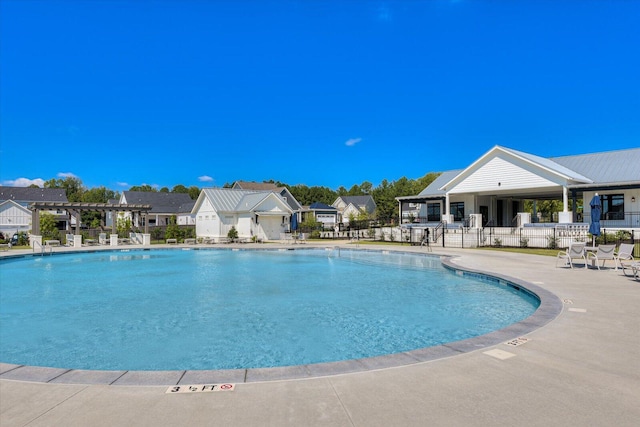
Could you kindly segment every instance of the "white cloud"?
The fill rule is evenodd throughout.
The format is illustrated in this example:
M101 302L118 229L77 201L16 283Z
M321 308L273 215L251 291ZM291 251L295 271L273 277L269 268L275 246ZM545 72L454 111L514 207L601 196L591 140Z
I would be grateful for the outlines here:
M198 180L201 182L212 182L215 180L212 177L205 175L198 177Z
M15 180L9 180L3 181L3 185L15 187L28 187L34 184L42 188L44 185L44 180L39 178L35 179L19 178Z
M121 187L129 187L129 184L125 182L118 182L115 184Z
M56 175L60 178L77 178L79 177L70 172L61 172Z
M362 141L362 138L349 138L345 143L346 146L353 146Z

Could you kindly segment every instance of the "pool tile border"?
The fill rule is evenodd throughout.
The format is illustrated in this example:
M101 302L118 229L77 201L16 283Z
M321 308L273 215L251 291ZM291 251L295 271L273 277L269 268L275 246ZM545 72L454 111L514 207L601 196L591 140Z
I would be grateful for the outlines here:
M505 275L490 273L457 265L451 260L464 255L451 256L385 249L381 250L340 248L345 251L361 251L399 253L435 257L439 257L444 267L464 276L479 278L514 288L532 295L540 301L538 309L530 316L522 321L484 335L441 345L404 352L368 358L315 364L268 368L259 368L228 370L125 371L82 370L18 365L0 362L0 379L34 382L64 384L97 384L121 386L165 386L191 384L205 384L225 382L240 383L263 382L302 379L337 375L392 368L433 361L483 349L514 339L531 332L545 325L557 317L563 311L563 303L556 295L535 284ZM319 249L310 247L292 249L296 250ZM265 250L254 248L241 250Z

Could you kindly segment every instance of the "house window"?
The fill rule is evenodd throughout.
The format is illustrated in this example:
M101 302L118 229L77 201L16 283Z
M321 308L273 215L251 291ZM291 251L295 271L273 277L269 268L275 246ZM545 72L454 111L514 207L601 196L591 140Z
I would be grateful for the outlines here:
M430 222L437 222L441 220L441 207L440 203L428 203L427 206L427 221Z
M464 218L464 202L458 202L454 203L450 203L450 212L452 216L453 214L454 220L455 221L462 221Z
M607 220L624 220L624 194L609 194L607 195L601 195L602 211L602 219Z

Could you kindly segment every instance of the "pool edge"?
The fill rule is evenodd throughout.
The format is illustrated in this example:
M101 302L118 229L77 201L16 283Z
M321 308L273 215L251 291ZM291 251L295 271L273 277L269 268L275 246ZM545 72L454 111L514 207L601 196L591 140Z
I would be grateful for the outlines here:
M7 380L43 383L85 385L141 386L168 386L194 384L231 383L249 383L317 378L377 370L423 363L455 356L480 350L515 339L539 329L558 317L563 308L563 303L555 294L532 283L513 277L497 273L491 273L454 264L451 260L464 255L449 256L434 253L421 255L439 257L445 268L467 274L497 279L507 285L511 285L534 296L540 301L540 305L532 315L521 321L487 334L441 345L368 358L314 364L267 368L258 368L223 370L136 371L111 371L56 368L19 365L0 362L0 379ZM416 252L388 249L357 249L348 248L347 250L404 253L416 255Z

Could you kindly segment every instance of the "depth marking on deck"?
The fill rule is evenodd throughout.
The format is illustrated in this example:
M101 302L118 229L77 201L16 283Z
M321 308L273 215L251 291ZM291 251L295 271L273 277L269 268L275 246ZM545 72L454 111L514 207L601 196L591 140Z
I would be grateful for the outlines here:
M587 311L586 309L580 308L568 308L568 311L573 312L586 313Z
M528 338L521 337L514 339L504 343L507 345L512 346L518 346L524 344L530 340Z
M493 349L482 353L500 360L505 360L512 357L516 356L515 354L505 351L497 349Z
M215 392L224 391L235 391L235 384L231 383L224 383L222 384L194 385L189 385L171 386L166 390L165 394L188 393Z

